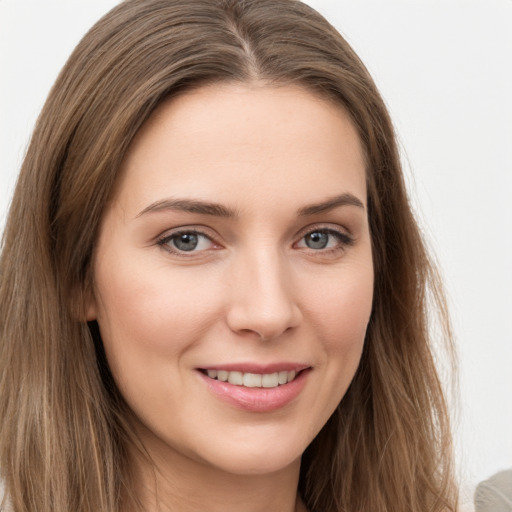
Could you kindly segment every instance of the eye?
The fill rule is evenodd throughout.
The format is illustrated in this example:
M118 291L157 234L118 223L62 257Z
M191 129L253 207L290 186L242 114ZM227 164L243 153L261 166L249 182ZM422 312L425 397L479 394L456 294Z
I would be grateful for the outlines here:
M305 245L311 249L325 249L329 244L329 243L333 237L331 234L324 232L317 231L307 234L304 238Z
M203 233L192 230L180 231L167 235L158 241L158 245L162 246L166 250L170 252L179 254L184 253L191 253L203 251L213 248L215 245L213 241L208 236Z
M310 231L303 236L296 245L296 247L310 249L314 251L330 251L343 250L346 246L353 245L354 241L350 236L343 232L333 229L321 228Z

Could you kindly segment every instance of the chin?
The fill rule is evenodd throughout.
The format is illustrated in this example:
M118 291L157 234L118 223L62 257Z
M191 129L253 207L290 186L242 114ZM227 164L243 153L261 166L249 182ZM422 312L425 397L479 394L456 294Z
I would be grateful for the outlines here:
M226 473L242 476L261 476L275 474L290 468L290 466L296 465L298 470L302 453L276 453L274 449L267 452L262 452L261 450L253 451L248 451L244 450L245 453L233 454L229 457L223 457L222 460L217 459L215 463L216 467Z

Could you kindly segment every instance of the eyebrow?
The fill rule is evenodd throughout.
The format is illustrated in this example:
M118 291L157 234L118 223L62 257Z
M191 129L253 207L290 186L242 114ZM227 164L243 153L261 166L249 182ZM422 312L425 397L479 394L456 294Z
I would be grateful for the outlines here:
M236 211L217 203L207 202L201 200L185 199L164 199L155 202L142 210L137 216L137 218L151 212L157 212L169 210L173 210L212 216L231 218L237 217Z
M309 216L329 211L338 207L347 206L353 206L364 209L366 209L362 201L352 194L348 193L345 193L331 198L325 201L300 208L298 211L298 216Z
M220 204L206 201L190 199L162 199L151 204L142 210L136 217L137 218L149 213L173 210L212 216L227 218L235 218L239 216L235 210ZM338 207L347 206L354 206L364 209L364 205L360 199L349 193L344 193L322 202L304 206L297 211L298 216L309 216L329 211Z

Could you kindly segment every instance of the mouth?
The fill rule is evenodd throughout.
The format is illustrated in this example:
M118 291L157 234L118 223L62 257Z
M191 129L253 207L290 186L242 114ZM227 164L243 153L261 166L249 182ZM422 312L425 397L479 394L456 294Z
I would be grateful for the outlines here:
M215 367L197 368L199 374L211 393L222 401L237 409L253 413L268 413L282 408L292 403L298 398L309 379L309 375L313 369L311 366L291 363L279 363L267 365L262 365L247 363L231 364Z
M216 369L201 369L200 371L210 379L228 383L237 386L249 388L264 388L269 389L278 387L290 383L296 379L304 370L283 370L270 373L254 373L238 371L231 371Z

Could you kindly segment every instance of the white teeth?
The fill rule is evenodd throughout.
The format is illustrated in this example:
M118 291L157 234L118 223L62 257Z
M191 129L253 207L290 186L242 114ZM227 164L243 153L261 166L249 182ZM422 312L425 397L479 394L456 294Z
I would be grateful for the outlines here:
M245 373L243 376L243 385L246 387L261 387L262 385L262 375L258 374L249 373Z
M261 388L274 388L292 381L296 378L297 372L293 370L289 371L283 371L267 374L244 373L239 371L227 371L210 369L206 371L208 377L239 386L254 388L256 387Z
M242 385L243 383L243 376L242 372L234 371L230 371L228 377L228 381L230 384L237 385Z
M221 370L220 369L217 373L217 379L221 381L226 382L228 381L228 378L229 372Z
M262 384L262 387L266 388L270 388L277 387L279 383L278 374L279 373L275 373L271 374L267 374L263 375L261 380Z

